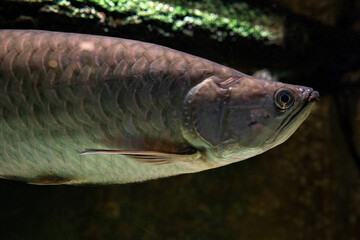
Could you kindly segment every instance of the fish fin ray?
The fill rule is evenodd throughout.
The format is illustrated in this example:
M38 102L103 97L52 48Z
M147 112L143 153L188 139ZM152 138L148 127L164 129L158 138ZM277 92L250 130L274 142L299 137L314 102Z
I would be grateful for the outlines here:
M168 153L153 151L137 151L115 150L92 149L88 149L80 153L80 155L101 154L108 154L123 155L142 163L147 163L157 165L168 164L176 162L187 162L196 160L200 158L201 156L200 152L191 150L178 153Z
M43 175L40 175L34 178L27 181L27 183L35 185L54 185L69 184L71 181L71 179L66 178L53 174L47 174Z

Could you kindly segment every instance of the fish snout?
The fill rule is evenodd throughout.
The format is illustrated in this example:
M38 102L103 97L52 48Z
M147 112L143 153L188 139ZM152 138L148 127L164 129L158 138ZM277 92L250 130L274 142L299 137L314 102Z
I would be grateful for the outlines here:
M320 96L318 91L312 91L309 96L308 98L308 102L317 101L318 101Z

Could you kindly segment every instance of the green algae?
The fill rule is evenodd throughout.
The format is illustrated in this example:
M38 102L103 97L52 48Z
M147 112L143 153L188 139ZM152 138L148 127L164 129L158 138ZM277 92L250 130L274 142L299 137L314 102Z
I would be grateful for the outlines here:
M126 18L126 23L130 23L137 22L155 20L165 23L170 24L173 31L183 31L186 35L192 28L196 27L213 32L210 36L220 41L229 36L237 35L243 37L252 37L258 40L268 40L273 41L281 36L266 25L273 25L279 21L279 19L269 16L263 11L259 9L250 7L247 3L241 2L229 4L225 4L221 1L209 1L207 0L194 2L190 1L168 1L165 3L157 1L139 0L90 0L86 1L82 0L77 1L91 2L99 5L111 12L117 12L125 14L134 14Z
M155 29L164 36L172 36L172 32L180 32L189 36L193 36L195 30L198 29L210 32L210 37L219 41L229 38L235 40L237 37L250 38L260 41L281 42L282 38L283 19L258 8L250 7L246 2L225 3L219 0L212 1L206 0L197 1L173 0L168 0L166 2L143 0L59 0L53 5L48 6L46 10L56 13L62 12L71 17L76 17L94 19L105 22L111 27L117 27L118 25L137 24L152 22L157 24L152 24L151 28Z
M99 21L100 22L105 22L105 14L97 10L95 6L90 6L78 7L74 6L72 2L71 1L63 0L58 0L60 1L55 1L55 4L51 5L45 5L42 9L42 11L55 13L56 14L63 14L71 18L75 17L89 19L95 19ZM50 2L48 1L41 1L44 2ZM36 0L39 2L42 0ZM36 1L34 0L29 0L32 1Z

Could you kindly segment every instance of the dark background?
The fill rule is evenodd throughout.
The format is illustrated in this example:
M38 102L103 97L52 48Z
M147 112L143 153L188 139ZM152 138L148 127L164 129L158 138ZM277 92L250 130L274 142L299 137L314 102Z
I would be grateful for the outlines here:
M109 35L137 39L164 45L213 60L251 74L258 69L267 68L283 81L310 86L319 91L321 98L310 116L291 138L280 146L254 158L224 167L195 174L184 175L141 183L112 186L37 186L19 182L0 180L0 239L224 239L346 239L353 240L360 239L360 179L359 175L360 129L360 92L359 88L360 76L360 0L299 1L274 0L270 1L250 1L253 7L265 9L270 13L281 16L284 21L284 38L282 42L270 43L249 38L227 39L220 42L210 38L208 32L201 30L192 37L179 33L166 37L147 31L147 23L135 25L126 25L114 28L92 21L41 11L43 6L57 1L34 3L19 1L0 2L0 28L30 28ZM107 15L114 14L102 9Z

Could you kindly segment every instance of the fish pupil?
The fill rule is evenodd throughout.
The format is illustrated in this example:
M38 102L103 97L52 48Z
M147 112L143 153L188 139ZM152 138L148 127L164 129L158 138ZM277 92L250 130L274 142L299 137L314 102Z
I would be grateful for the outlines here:
M287 109L293 105L294 101L294 97L290 91L291 90L283 89L279 89L275 94L275 103L277 107L283 110Z
M290 98L287 94L285 94L280 97L281 102L285 103L285 104L289 102Z

